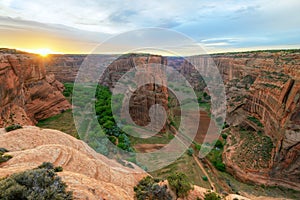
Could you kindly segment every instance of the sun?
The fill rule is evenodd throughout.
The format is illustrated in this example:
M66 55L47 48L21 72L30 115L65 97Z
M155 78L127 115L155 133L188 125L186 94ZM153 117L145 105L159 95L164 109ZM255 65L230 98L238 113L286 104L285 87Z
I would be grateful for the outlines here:
M47 57L48 55L52 53L53 52L49 49L48 48L44 48L40 49L37 49L33 51L43 57Z

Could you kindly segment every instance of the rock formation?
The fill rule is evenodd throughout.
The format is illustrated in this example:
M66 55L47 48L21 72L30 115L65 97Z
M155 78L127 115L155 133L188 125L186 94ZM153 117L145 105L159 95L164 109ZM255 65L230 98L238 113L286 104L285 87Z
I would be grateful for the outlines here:
M134 193L133 188L138 182L142 178L147 175L144 171L132 163L133 168L125 167L117 162L97 153L82 141L78 140L71 136L59 131L48 129L41 129L37 127L27 126L22 129L20 129L6 133L4 129L0 129L0 146L9 150L9 154L13 156L10 160L0 165L0 179L8 175L29 169L35 168L44 162L50 162L57 166L62 166L64 170L58 173L67 184L69 189L73 191L75 199L87 199L91 200L102 199L133 199Z
M30 125L34 124L39 120L44 119L62 112L70 108L70 105L61 93L65 87L61 83L56 80L53 74L46 74L42 59L36 55L19 52L12 53L5 49L0 51L0 85L1 83L0 92L0 128L15 123L23 125Z
M150 107L156 104L161 105L167 112L168 96L168 91L165 86L167 81L166 74L164 66L168 65L167 64L167 59L161 56L151 55L140 55L131 54L122 56L111 63L105 71L100 82L105 85L112 89L125 73L133 69L136 69L135 74L131 79L138 88L133 91L128 91L130 92L124 96L129 98L129 110L130 116L135 123L140 126L145 126L149 124L151 120L149 114ZM125 83L124 86L130 90L130 84ZM165 132L167 126L164 126L161 131Z
M277 184L298 189L295 185L299 185L300 181L300 125L299 121L300 117L300 51L291 52L280 51L275 53L267 52L260 52L211 55L222 76L226 88L227 100L227 122L232 126L238 126L245 130L251 130L249 134L261 134L269 137L273 144L270 160L265 160L268 164L264 167L257 169L245 167L240 167L232 160L233 152L224 150L224 159L227 166L227 170L242 180L257 183L275 185ZM188 74L187 78L192 83L196 80L202 79L199 74L191 75L193 70L189 64L184 62L178 69L184 74ZM208 60L207 56L199 56L187 59L197 59L204 63ZM257 163L260 161L248 158L250 163ZM236 147L242 145L242 140L237 141ZM245 152L234 152L237 154L242 154ZM240 132L233 129L232 132ZM245 155L240 155L240 157L245 157ZM260 178L265 181L260 182ZM232 148L229 144L228 149ZM234 135L238 139L238 135Z

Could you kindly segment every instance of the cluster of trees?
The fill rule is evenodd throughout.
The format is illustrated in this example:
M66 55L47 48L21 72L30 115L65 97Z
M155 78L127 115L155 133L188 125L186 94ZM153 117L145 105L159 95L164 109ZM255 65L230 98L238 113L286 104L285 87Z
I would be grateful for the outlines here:
M121 108L121 105L123 97L121 95L115 96L114 97L114 102L112 105L112 95L108 87L103 86L99 85L97 88L96 93L96 97L95 108L97 116L97 118L99 123L102 127L109 140L120 148L129 152L133 152L130 141L126 133L119 128L116 123L113 116L113 109L116 113L118 111L117 110Z
M0 199L15 200L13 199L24 200L33 200L37 199L42 200L69 200L73 199L73 195L71 191L66 191L67 186L56 173L58 171L62 171L62 167L54 167L52 163L44 163L37 168L18 173L13 174L10 176L1 180L0 181Z
M110 151L108 146L109 141L121 149L129 152L133 152L130 141L128 137L124 131L118 127L114 119L113 115L113 111L116 112L121 109L122 103L123 95L114 95L113 102L112 101L112 94L109 89L110 88L100 85L97 86L96 91L94 91L94 86L90 87L87 85L82 85L82 89L80 85L76 85L76 96L72 96L73 94L73 83L65 83L64 86L65 86L64 95L71 98L76 100L76 106L83 107L88 103L85 101L89 99L85 98L90 95L95 93L95 109L98 121L101 126L102 130L97 129L97 124L92 124L92 119L83 119L79 132L83 133L88 131L88 144L97 151L105 155L108 155Z

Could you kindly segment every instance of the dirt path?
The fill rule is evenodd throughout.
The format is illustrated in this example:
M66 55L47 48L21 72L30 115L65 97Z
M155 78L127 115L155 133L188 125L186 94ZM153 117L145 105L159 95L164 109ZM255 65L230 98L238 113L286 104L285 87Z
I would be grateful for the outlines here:
M202 164L199 160L194 154L193 157L197 164L204 174L208 179L209 185L210 183L211 191L212 189L215 193L216 192L216 188L214 184L207 173Z

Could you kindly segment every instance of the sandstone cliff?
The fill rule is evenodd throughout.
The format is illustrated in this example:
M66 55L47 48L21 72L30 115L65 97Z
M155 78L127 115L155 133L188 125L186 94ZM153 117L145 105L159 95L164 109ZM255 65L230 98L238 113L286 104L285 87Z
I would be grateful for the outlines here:
M15 123L23 125L30 125L34 124L39 120L50 117L70 108L71 106L61 93L64 87L61 83L56 80L53 74L47 74L43 64L43 59L36 55L19 52L12 53L5 50L0 51L0 85L1 83L0 92L0 128Z
M230 150L232 146L247 146L242 137L238 136L240 130L231 130L236 133L234 142L226 148L223 155L228 170L237 177L245 181L249 181L257 183L275 185L281 185L298 189L300 188L295 186L300 184L300 125L299 121L300 117L300 55L300 51L290 52L284 51L274 52L275 53L267 52L239 53L231 54L211 55L222 76L226 88L227 102L227 121L232 127L238 126L243 130L248 130L247 134L252 134L251 138L257 138L256 144L266 145L266 141L258 139L265 137L258 137L258 134L268 136L273 144L271 149L253 146L248 148L255 154L262 155L262 151L266 150L270 151L271 156L251 157L247 156L245 150L235 151L236 156ZM186 75L191 83L202 78L197 74L192 75L195 72L188 62L182 64L178 69ZM205 56L199 56L188 58L188 60L198 59L200 63L206 63L208 58ZM243 162L243 158L247 158L251 166L246 164L238 166L237 162ZM238 157L242 160L233 160ZM194 85L196 89L198 85ZM258 149L259 151L253 152Z
M168 65L167 64L167 59L161 56L153 55L148 55L131 54L122 56L111 63L105 71L100 81L100 83L107 86L112 89L114 88L116 84L122 77L125 73L135 69L135 75L131 78L132 83L138 87L135 91L130 91L130 84L125 84L123 85L129 93L125 93L125 98L129 98L129 110L130 116L135 123L140 126L144 126L148 125L151 121L149 114L149 111L152 105L159 104L167 111L168 97L168 90L166 86L167 84L166 72L164 66ZM165 124L161 130L163 133L166 129Z

